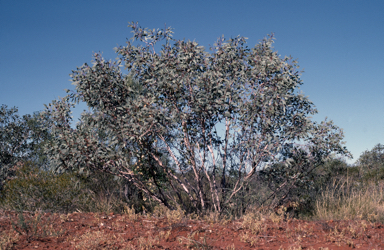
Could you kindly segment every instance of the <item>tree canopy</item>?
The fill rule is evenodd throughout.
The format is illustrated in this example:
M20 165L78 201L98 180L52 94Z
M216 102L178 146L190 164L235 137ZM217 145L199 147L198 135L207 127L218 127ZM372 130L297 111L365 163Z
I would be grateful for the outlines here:
M21 117L18 114L18 110L16 107L10 108L4 104L0 107L0 188L1 188L5 180L13 175L14 171L14 167L19 162L28 160L36 163L42 166L48 162L43 152L43 145L49 138L48 132L39 121L39 113L37 112L32 115L27 114Z
M133 39L117 49L118 61L107 61L98 53L94 54L93 65L85 64L73 71L71 77L76 89L60 100L56 100L47 106L43 114L49 121L53 139L46 152L57 170L76 169L83 171L103 171L127 179L151 199L171 208L179 205L201 211L209 209L221 212L239 192L256 180L252 178L261 171L279 164L280 168L293 170L285 172L285 179L275 190L288 189L299 181L304 181L306 174L321 164L332 154L350 155L342 143L343 135L342 130L328 120L318 123L311 120L311 116L317 113L314 104L298 90L302 83L298 63L291 57L281 58L272 46L274 39L271 35L250 49L246 44L246 38L239 36L231 39L219 38L209 52L197 42L173 39L173 29L143 29L136 23L129 23L133 33ZM71 127L70 109L79 101L87 103L91 111L83 113L75 129ZM122 66L127 70L128 74L122 73Z

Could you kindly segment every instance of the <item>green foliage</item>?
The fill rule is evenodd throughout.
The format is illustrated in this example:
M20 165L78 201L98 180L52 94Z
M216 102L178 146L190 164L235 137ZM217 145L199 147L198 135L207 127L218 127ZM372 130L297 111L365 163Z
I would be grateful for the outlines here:
M313 179L314 183L317 188L317 190L319 190L331 184L335 179L339 180L346 177L350 177L356 175L356 171L357 169L351 166L350 166L344 161L340 159L335 158L331 158L325 162L313 171Z
M363 179L368 180L374 180L378 181L379 180L384 179L384 145L379 143L379 144L375 145L372 150L366 151L360 156L357 162L357 164L360 169Z
M0 108L0 190L6 180L14 175L13 167L19 162L32 161L42 167L47 167L47 158L43 151L43 146L49 139L49 133L45 127L38 118L38 113L31 115L25 115L21 117L17 114L18 110L16 107L8 109L7 105L2 105Z
M32 164L30 163L25 163L21 168L16 171L16 175L11 179L7 181L2 192L1 205L4 208L20 211L32 211L39 210L55 212L68 212L89 207L89 203L92 202L92 196L86 189L85 185L79 181L75 174L70 174L66 173L58 175L54 175L53 173L41 170Z
M117 62L105 61L99 53L94 55L93 67L86 64L74 71L72 77L76 90L60 100L53 101L42 114L51 129L53 143L45 148L53 168L60 172L73 169L92 173L103 171L127 180L151 200L173 209L179 205L186 211L190 206L197 211L213 210L221 212L228 208L232 200L244 190L250 193L255 192L251 188L255 173L267 167L286 179L277 180L274 192L282 186L288 192L299 183L308 184L308 175L332 154L350 155L342 144L343 132L329 120L318 123L311 121L310 116L317 112L312 102L298 91L301 81L297 62L290 57L280 58L272 46L273 36L265 39L253 48L247 48L245 37L238 37L227 40L223 37L218 39L209 53L195 42L172 39L172 29L158 30L143 29L136 23L129 23L134 35L132 42L115 49L120 58ZM91 108L91 112L83 114L75 130L71 126L70 109L79 101L83 101ZM121 72L122 65L130 72L126 75ZM161 45L160 52L155 51ZM134 45L136 39L139 45Z
M368 181L372 180L379 181L384 179L384 166L383 166L376 168L366 172L363 177L363 180Z
M123 212L126 206L134 206L137 212L141 212L144 210L151 211L151 205L144 201L142 193L123 179L116 180L115 176L105 174L97 172L88 175L71 172L57 174L47 171L42 170L37 166L27 162L23 165L18 166L15 177L7 181L1 193L0 203L2 208L20 211L32 211L39 210L43 211L64 213L76 211L91 212L119 213Z
M384 164L384 145L379 143L380 144L375 145L372 150L366 151L360 156L357 163L362 167L368 169L372 169L382 167Z
M22 152L26 150L27 147L25 139L25 130L22 123L21 118L17 114L17 108L8 109L6 105L2 105L0 109L0 188L4 183L7 178L13 174L11 167L22 157Z

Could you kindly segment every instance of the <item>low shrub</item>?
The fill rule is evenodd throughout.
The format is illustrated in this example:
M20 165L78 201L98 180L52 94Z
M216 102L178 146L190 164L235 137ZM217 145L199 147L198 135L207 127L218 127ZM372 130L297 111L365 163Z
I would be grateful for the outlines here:
M61 212L68 213L77 209L82 210L88 210L89 204L92 200L92 195L83 183L78 179L74 173L65 173L57 175L47 171L42 170L32 164L27 162L16 171L15 177L7 181L2 191L1 196L0 203L3 208L6 209L21 211L33 211L40 210L50 212Z
M60 174L56 174L41 169L30 162L28 162L16 167L15 176L7 181L0 193L0 205L3 209L21 211L32 211L41 210L47 212L51 212L66 213L75 211L88 212L123 213L125 208L134 206L137 212L142 212L148 204L145 203L141 194L133 187L126 183L116 180L113 176L102 173L94 173L90 175L81 174L73 172L65 172Z

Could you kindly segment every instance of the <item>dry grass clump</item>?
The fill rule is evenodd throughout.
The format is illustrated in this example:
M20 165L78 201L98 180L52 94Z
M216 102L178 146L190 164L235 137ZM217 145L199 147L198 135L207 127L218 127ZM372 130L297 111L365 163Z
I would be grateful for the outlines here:
M19 239L20 235L16 231L11 229L12 230L5 230L0 232L0 250L5 250L12 249L14 245Z
M74 247L76 249L80 249L84 250L89 249L89 250L94 249L121 249L120 246L124 244L124 249L135 249L131 244L127 244L121 237L114 234L109 234L102 231L88 231L82 235L71 239L70 242Z
M212 224L215 223L219 223L221 220L220 213L216 212L210 212L208 213L203 216L203 220L208 223Z
M193 238L189 236L188 238L180 236L176 238L178 239L177 240L180 245L184 246L188 249L202 249L204 250L213 249L213 247L209 245L209 244L206 237L200 237L200 239L198 240L191 239Z
M127 206L125 206L124 209L124 214L127 216L128 220L132 221L136 221L137 220L139 215L137 214L136 213L136 212L133 206L130 208Z
M249 230L252 234L257 235L266 230L266 225L268 225L264 222L266 221L265 215L264 215L259 212L252 212L245 214L243 217L242 227L245 229Z
M366 231L368 227L368 224L364 221L349 221L347 227L343 226L339 228L337 226L332 230L330 231L326 237L328 242L334 242L338 245L340 246L345 244L349 247L351 248L355 248L356 247L354 241L353 243L353 239L359 239L367 241L367 240L371 239L371 236L367 235Z
M154 237L150 236L146 237L140 236L138 240L139 249L146 250L153 249L155 245L159 244L159 237L157 236Z
M363 185L362 183L352 182L347 178L337 182L335 181L331 187L322 192L321 196L316 202L314 214L314 219L327 220L366 220L374 222L384 222L384 182L378 183L371 182Z
M258 243L259 239L259 235L267 231L267 224L266 222L267 218L272 214L259 209L257 210L256 211L255 209L248 212L242 217L243 221L242 224L242 228L246 230L243 234L240 235L240 240L243 242L248 243L252 246L256 245Z
M168 222L172 224L176 223L180 223L181 221L186 219L185 212L180 206L176 206L178 207L174 210L171 210L164 206L160 205L155 207L153 212L152 215L155 218L167 218Z
M54 224L53 220L53 216L45 217L45 220L43 221L44 214L40 211L36 211L33 216L25 214L25 216L23 212L19 212L18 216L18 220L16 222L12 222L12 228L20 235L25 235L28 240L36 239L40 239L48 237L57 237L65 233L65 230L60 227Z

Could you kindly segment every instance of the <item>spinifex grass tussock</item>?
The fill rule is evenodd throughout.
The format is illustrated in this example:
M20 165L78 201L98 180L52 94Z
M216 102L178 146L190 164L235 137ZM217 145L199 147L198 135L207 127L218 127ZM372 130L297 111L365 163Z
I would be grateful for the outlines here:
M254 246L259 240L259 239L258 235L266 231L266 222L268 215L264 212L266 211L259 210L261 209L257 210L253 209L255 210L250 211L243 216L242 228L246 230L242 235L241 233L240 240L243 242L248 243L252 246Z
M20 235L15 230L11 229L12 230L5 230L0 232L0 250L7 250L12 249L14 245L19 239Z
M207 241L206 237L200 237L200 241L195 240L189 237L188 238L181 236L180 235L177 239L179 243L189 249L200 249L204 250L213 249L213 247L208 244Z
M99 249L135 249L131 244L127 244L122 237L113 234L109 234L105 232L101 231L88 231L82 235L74 238L70 239L71 244L73 245L75 249L83 249L81 250L90 249L88 250ZM124 248L119 247L125 244Z
M207 214L203 216L204 221L206 221L208 223L216 223L220 222L220 213L216 212L211 212L207 213Z
M163 239L167 241L170 236L172 232L172 228L168 229L170 230L164 231L159 232L159 239Z
M92 197L93 203L92 202L93 206L90 210L91 211L103 213L107 213L108 214L114 212L119 212L120 209L117 208L124 206L120 200L116 197L113 195L109 196L109 197L104 194L97 194L99 195L95 195Z
M76 211L89 212L112 213L110 212L118 213L122 212L126 203L117 193L119 186L115 184L111 185L111 176L102 176L103 178L87 178L74 172L66 172L57 174L41 169L32 163L26 162L18 167L15 173L15 177L7 181L0 193L0 204L1 208L8 210L34 211L39 210L46 212L63 213L67 213ZM104 183L104 185L109 185L108 190L103 190L99 183Z
M128 220L132 221L136 221L138 218L138 214L136 214L136 212L133 206L131 208L127 206L125 206L124 210L124 214L127 216Z
M57 237L63 234L66 230L59 228L51 222L51 216L46 218L43 222L42 218L43 214L38 210L33 216L28 215L24 215L24 212L19 212L18 219L16 223L12 222L13 229L21 235L25 235L28 241L36 239L39 239L47 237Z
M384 182L376 183L373 182L364 184L353 182L347 178L333 183L333 185L322 192L320 198L316 201L314 218L322 220L365 220L384 223Z
M234 220L234 216L232 214L224 213L220 213L215 211L211 211L204 214L201 214L201 216L195 215L197 214L188 215L188 218L197 220L201 219L205 222L211 224L215 224L217 223L222 225L226 225L232 221Z
M226 250L236 250L235 245L233 244L231 245L226 247Z
M241 233L240 240L245 243L249 243L251 246L252 247L258 243L259 239L259 237L251 234L251 233L246 232L242 234Z
M156 244L159 244L159 236L156 236L154 237L150 235L146 237L141 236L138 240L139 249L143 250L152 249L153 249Z
M155 207L153 212L152 215L155 218L167 218L168 222L172 224L181 222L183 220L187 219L185 215L185 211L180 208L180 206L176 206L178 207L174 210L171 210L164 206L160 205Z
M334 229L330 231L329 232L326 237L327 241L331 242L335 242L338 246L343 246L345 245L349 247L354 248L356 247L354 241L352 240L359 240L368 241L373 237L368 234L367 233L367 228L369 227L366 221L344 221L334 227ZM344 225L340 224L344 222Z
M266 222L265 224L266 219L259 214L251 213L249 213L243 216L243 218L242 227L245 229L250 230L251 233L255 235L257 235L262 232L266 230Z
M41 170L38 167L28 163L25 163L22 167L17 170L14 178L7 181L2 191L1 196L0 203L2 207L7 210L12 210L33 211L37 210L57 212L67 212L85 208L91 200L91 197L89 193L85 192L85 187L83 184L76 181L76 175L72 173L64 173L59 175L55 175L50 172Z
M287 217L285 212L279 208L277 211L278 212L271 212L268 217L273 223L277 223L277 224L281 222Z
M304 249L300 246L289 246L291 247L287 248L286 249L287 250L300 250ZM285 250L285 249L285 248L280 247L279 250ZM312 248L310 248L310 250L315 250ZM322 249L321 247L320 249Z

